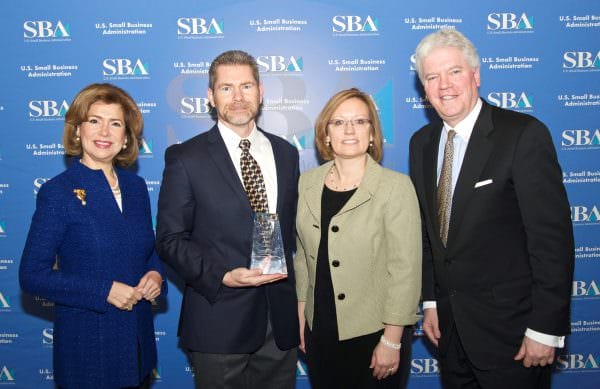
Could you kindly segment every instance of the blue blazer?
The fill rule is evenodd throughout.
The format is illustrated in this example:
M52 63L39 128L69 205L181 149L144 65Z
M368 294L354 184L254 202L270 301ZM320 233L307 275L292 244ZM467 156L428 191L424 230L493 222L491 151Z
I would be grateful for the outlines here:
M183 143L169 147L165 154L165 167L158 205L157 230L157 246L161 257L182 277L186 284L181 311L179 330L182 348L205 353L252 353L264 344L268 317L271 323L275 340L280 349L287 350L299 345L299 333L292 253L295 247L294 224L297 200L297 182L299 174L298 152L284 139L264 132L271 144L276 165L278 194L277 205L288 270L288 279L253 288L229 288L221 283L226 272L235 268L249 266L251 257L253 217L247 196L216 124L212 129Z
M160 261L154 249L154 238L148 193L144 180L129 171L116 169L122 193L123 212L120 211L102 170L92 170L75 160L67 170L44 184L38 193L36 208L21 261L19 274L22 290L55 301L54 345L54 379L61 388L115 388L135 386L156 366L156 348L151 303L142 299L131 312L118 309L106 301L113 282L118 281L135 287L146 272L156 270L162 273ZM85 190L85 203L74 194L75 188ZM54 261L58 261L58 268L53 270Z

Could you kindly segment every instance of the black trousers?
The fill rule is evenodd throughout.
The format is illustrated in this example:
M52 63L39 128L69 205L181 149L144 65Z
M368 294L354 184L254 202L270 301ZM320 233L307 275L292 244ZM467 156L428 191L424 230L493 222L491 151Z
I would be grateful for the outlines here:
M285 350L280 350L275 343L270 323L268 324L265 342L259 350L250 354L218 354L191 352L191 360L195 372L194 379L196 389L291 389L295 388L296 378L297 349Z
M307 361L308 373L312 389L397 389L406 387L410 366L410 361L413 327L405 327L402 338L402 347L400 351L400 361L399 368L396 373L382 380L378 380L371 375L373 371L369 368L373 351L380 339L382 331L342 341L328 337L320 337L318 333L312 333L306 323L305 328L305 343L307 354Z
M442 378L443 389L550 389L552 366L525 368L520 361L509 367L489 370L477 369L468 358L454 325L448 336L450 337L448 351L446 355L440 357L441 378Z

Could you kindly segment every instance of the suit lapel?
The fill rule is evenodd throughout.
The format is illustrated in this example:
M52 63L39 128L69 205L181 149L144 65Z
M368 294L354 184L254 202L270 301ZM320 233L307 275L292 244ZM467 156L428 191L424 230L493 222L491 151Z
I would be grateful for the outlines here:
M338 213L337 215L340 215L358 207L364 203L370 200L379 185L382 169L380 165L367 155L367 161L364 175L361 183L355 193L350 198Z
M218 127L216 125L208 132L208 139L210 146L208 152L215 163L215 165L221 174L224 180L232 189L242 202L246 203L250 207L247 195L238 175L232 160L224 142L218 131Z
M437 194L437 169L439 144L442 128L442 123L440 122L433 125L431 135L427 143L423 147L423 151L422 155L423 161L423 175L427 208L435 231L439 231L440 229L438 217ZM437 235L439 238L439 233Z
M471 135L463 161L453 196L452 207L448 240L449 245L454 240L460 229L459 227L467 205L474 189L474 185L480 176L488 160L493 149L493 143L490 135L493 130L493 125L491 117L491 108L488 104L484 102L481 112L476 122Z
M288 161L287 160L281 149L276 142L271 141L271 134L269 134L260 129L257 129L260 131L266 136L270 143L272 149L275 162L276 173L277 183L277 197L276 212L281 215L281 206L285 203L285 199L283 197L285 193L285 189L288 185L286 181L290 179L290 175L283 174L283 172L289 172L290 168L284 164Z
M327 162L318 168L317 174L315 174L313 181L308 184L305 190L306 205L315 220L315 222L320 224L321 220L321 201L325 177L331 169L333 162Z

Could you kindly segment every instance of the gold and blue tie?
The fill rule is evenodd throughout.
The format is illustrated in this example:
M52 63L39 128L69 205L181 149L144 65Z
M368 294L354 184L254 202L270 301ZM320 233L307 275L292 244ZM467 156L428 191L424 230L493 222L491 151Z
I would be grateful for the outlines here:
M241 139L239 146L242 151L240 161L242 177L245 189L251 208L255 212L268 212L268 201L264 179L260 167L257 162L252 156L249 151L251 143L248 139Z

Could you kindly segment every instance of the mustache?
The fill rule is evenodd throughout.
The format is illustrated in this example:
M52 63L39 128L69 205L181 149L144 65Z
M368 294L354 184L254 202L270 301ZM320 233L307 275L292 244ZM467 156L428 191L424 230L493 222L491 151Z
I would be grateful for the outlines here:
M241 108L249 108L253 106L254 105L248 102L244 102L242 103L232 103L227 105L228 108L238 109Z

